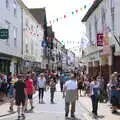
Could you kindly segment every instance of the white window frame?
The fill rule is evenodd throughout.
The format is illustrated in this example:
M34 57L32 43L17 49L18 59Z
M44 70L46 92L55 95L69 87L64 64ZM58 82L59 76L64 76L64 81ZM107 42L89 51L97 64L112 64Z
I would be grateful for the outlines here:
M14 16L17 16L17 5L16 0L14 0L13 3Z

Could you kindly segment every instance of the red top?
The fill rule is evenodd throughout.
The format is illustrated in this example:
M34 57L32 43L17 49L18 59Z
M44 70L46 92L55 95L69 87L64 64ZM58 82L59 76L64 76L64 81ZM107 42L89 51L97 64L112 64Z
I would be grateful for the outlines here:
M33 80L31 79L29 79L25 81L26 85L26 89L27 95L29 95L33 94Z

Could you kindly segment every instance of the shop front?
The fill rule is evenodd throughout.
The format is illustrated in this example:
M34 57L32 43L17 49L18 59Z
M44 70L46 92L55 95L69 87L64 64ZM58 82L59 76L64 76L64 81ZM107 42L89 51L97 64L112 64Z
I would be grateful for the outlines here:
M10 62L12 61L5 59L1 59L0 57L0 73L3 73L8 74L10 71Z
M4 54L0 54L0 73L2 73L7 74L11 72L12 74L17 73L19 72L20 64L20 58L19 58L12 56Z
M110 76L112 72L112 51L110 46L104 46L102 50L100 52L100 59L101 63L100 61L101 67L100 65L101 70L100 68L101 72L101 73L104 78L104 79L108 81Z
M88 57L88 74L91 76L97 76L100 71L100 63L99 52L94 52L96 53L93 53L86 57Z
M114 71L118 72L119 74L120 72L120 52L115 52L114 55Z

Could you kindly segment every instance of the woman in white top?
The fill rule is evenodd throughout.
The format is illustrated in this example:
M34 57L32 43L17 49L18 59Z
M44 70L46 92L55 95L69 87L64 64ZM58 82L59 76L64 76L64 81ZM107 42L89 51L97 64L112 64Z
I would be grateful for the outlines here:
M38 76L37 84L39 93L39 103L44 103L43 100L45 87L46 85L46 80L43 73L41 73L39 78Z

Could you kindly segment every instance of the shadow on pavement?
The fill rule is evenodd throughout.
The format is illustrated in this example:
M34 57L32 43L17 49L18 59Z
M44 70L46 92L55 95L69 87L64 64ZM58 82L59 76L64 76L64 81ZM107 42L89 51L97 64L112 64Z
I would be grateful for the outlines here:
M120 112L118 112L116 113L113 114L116 115L120 116Z
M99 115L98 118L101 119L105 118L105 116L101 115Z
M82 119L76 118L65 118L65 120L80 120Z

